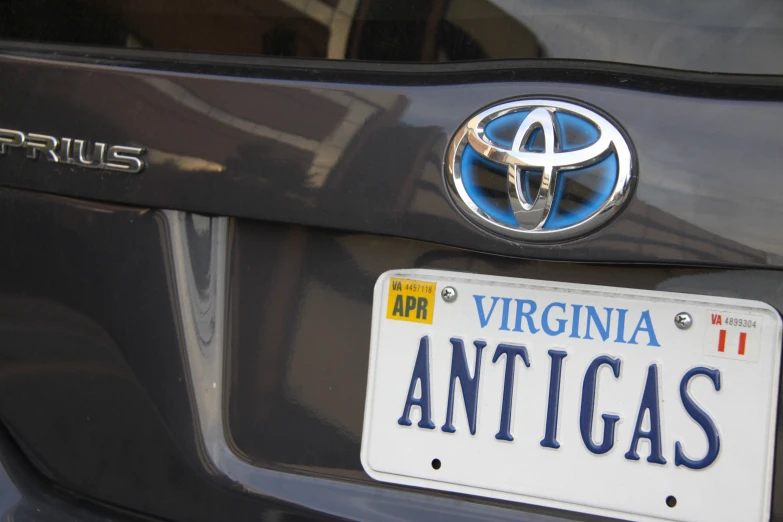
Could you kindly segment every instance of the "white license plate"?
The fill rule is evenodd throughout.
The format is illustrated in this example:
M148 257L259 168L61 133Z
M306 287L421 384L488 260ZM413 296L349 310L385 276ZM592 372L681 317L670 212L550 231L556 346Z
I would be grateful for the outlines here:
M382 274L375 287L370 361L361 458L366 473L377 480L637 520L726 521L760 521L769 519L782 322L776 310L761 302L701 296L527 280L427 270L399 270ZM441 294L449 286L457 297L450 303Z

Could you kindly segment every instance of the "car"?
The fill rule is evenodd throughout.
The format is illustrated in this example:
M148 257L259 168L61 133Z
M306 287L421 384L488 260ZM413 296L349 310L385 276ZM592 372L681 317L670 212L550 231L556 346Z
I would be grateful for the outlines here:
M624 2L609 0L38 0L0 3L0 510L8 520L158 520L198 522L247 520L462 521L651 520L757 522L783 518L779 409L783 295L783 137L783 14L775 0Z

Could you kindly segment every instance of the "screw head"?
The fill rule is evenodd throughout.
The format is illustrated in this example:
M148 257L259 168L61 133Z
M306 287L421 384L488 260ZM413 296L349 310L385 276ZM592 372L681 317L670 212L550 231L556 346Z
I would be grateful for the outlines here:
M683 330L687 330L692 326L693 320L691 315L685 312L681 312L676 315L674 319L675 324L679 329Z
M441 293L443 300L449 303L454 302L457 298L457 292L455 288L450 286L446 286L448 287L444 287Z

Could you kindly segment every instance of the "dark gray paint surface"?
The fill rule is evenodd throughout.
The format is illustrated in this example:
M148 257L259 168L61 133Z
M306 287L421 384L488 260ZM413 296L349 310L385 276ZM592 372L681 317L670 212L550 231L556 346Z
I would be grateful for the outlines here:
M7 522L132 522L150 519L128 511L113 509L105 505L101 506L82 497L54 488L42 478L24 457L19 453L18 448L3 429L0 433L0 506L0 520Z
M166 224L160 212L0 189L0 235L5 246L0 266L0 412L3 425L44 480L86 498L168 520L212 521L217 520L280 520L297 513L307 516L301 508L293 512L278 503L250 497L206 462L193 409L181 347L180 324L175 309ZM198 266L208 270L208 256L205 264L202 251ZM314 514L307 515L317 521L324 518Z
M492 74L493 81L482 82L476 73L450 79L450 84L376 85L270 80L144 70L142 61L126 69L13 56L9 50L0 60L0 126L32 132L147 147L149 167L137 176L86 170L73 166L24 159L23 151L13 150L0 160L0 184L85 198L396 236L504 255L541 259L639 263L658 262L766 267L783 267L783 210L777 198L783 191L783 154L778 131L783 115L783 102L745 99L754 89L723 88L721 99L663 93L667 83L630 82L647 90L623 88L630 77L619 73L596 83L589 73L573 74L566 83L533 81L537 74ZM589 237L558 245L515 245L478 230L455 211L446 196L441 171L445 146L452 133L472 113L503 98L534 95L573 98L607 111L625 128L638 153L638 185L634 197L617 219ZM704 83L705 97L717 87Z

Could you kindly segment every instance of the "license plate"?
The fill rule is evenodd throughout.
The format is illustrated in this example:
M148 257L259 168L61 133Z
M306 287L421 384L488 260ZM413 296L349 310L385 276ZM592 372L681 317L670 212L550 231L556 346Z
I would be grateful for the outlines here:
M424 270L401 270L383 273L375 287L369 373L361 453L362 466L371 477L381 481L508 500L634 520L729 521L769 520L781 338L781 318L771 306L754 301Z

